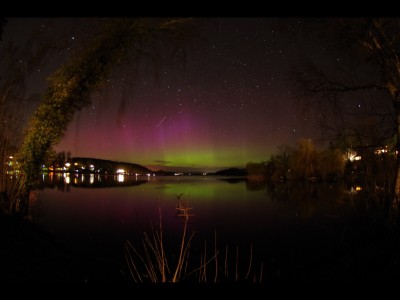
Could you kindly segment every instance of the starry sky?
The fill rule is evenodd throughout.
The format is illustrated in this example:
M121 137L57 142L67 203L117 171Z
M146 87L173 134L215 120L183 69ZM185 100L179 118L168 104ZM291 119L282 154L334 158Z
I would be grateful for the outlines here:
M72 156L91 157L137 163L148 167L153 170L191 170L212 171L229 167L244 167L247 162L265 161L283 144L293 145L302 137L316 139L321 133L314 119L318 114L310 110L306 115L296 99L292 75L304 61L324 55L326 45L311 43L309 38L296 34L296 28L301 25L302 19L258 18L195 18L193 22L201 39L188 45L186 62L178 66L164 66L157 70L158 80L154 79L154 71L142 68L133 80L127 71L113 73L103 90L93 93L91 105L76 114L63 139L56 147L56 151L71 151ZM46 22L40 19L10 19L4 30L3 40L9 36L21 39L28 29L37 26L54 31L62 29L63 35L68 36L70 47L61 51L33 76L31 87L36 93L46 88L46 77L54 71L65 58L67 52L87 37L83 30L86 20L56 19ZM7 35L7 29L14 33Z

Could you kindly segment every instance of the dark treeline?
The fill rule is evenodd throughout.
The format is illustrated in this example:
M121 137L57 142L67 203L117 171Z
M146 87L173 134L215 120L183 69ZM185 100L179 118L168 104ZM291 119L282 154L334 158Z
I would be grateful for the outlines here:
M276 182L281 182L289 180L314 180L331 182L342 180L355 182L364 185L387 191L391 191L391 183L394 179L396 158L395 152L386 147L340 148L341 147L330 146L325 149L319 150L310 139L300 139L296 147L284 145L280 147L277 152L266 161L262 162L251 162L247 163L246 168L250 179L271 181Z

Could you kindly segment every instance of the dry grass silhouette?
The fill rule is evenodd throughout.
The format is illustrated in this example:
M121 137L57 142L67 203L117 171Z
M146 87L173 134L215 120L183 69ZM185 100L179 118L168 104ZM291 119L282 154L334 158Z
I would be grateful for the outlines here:
M263 276L263 265L262 261L258 270L255 270L253 260L253 246L250 245L249 257L245 272L240 273L239 258L239 248L237 245L236 249L233 274L230 274L230 269L228 251L228 246L225 246L225 254L220 252L217 247L217 233L215 232L213 249L210 254L207 251L207 241L204 242L204 251L200 253L200 257L190 259L190 251L195 232L188 233L188 217L184 218L182 235L179 247L179 253L174 261L172 258L174 253L166 251L164 243L164 239L161 215L159 210L160 219L158 229L153 229L151 234L144 233L141 251L127 240L125 244L125 255L132 279L137 283L171 283L186 282L213 283L230 281L237 282L248 282L261 283ZM222 259L219 258L221 254Z

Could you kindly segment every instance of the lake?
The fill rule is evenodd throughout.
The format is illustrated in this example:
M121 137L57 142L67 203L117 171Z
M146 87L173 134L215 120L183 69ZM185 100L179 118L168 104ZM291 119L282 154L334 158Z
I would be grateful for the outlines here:
M358 259L368 260L372 264L377 264L374 254L358 254L366 248L376 247L376 239L386 239L387 233L384 228L383 211L379 203L359 197L363 187L309 182L305 183L283 183L275 186L239 178L200 176L108 176L93 174L44 174L36 198L30 205L30 218L53 235L55 239L76 253L85 257L92 258L108 267L87 275L108 280L132 280L125 255L125 242L129 241L145 257L142 245L145 231L151 239L159 228L161 219L164 245L171 269L177 263L185 220L187 224L186 239L194 231L186 272L191 274L202 262L210 260L207 272L215 272L215 262L212 257L217 256L218 281L240 280L270 282L276 280L298 279L303 280L338 279L383 275L366 262L359 264ZM193 272L188 279L197 280ZM209 275L208 281L214 281L214 275Z

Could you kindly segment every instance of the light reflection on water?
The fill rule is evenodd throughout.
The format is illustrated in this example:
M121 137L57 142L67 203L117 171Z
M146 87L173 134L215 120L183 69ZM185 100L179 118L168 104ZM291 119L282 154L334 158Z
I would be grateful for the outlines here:
M66 176L59 174L49 174L44 177L38 200L30 206L33 220L55 235L57 239L77 251L124 263L123 250L123 242L127 239L140 244L144 232L151 232L151 228L157 228L161 218L167 245L174 247L179 244L184 219L179 216L181 203L190 208L189 229L196 231L193 247L193 253L204 244L204 240L213 241L216 234L219 246L229 245L233 250L238 245L242 252L253 244L254 256L270 267L272 277L287 264L284 260L289 257L293 258L298 253L306 253L311 244L319 242L308 255L323 246L329 245L332 232L340 232L345 225L339 220L355 206L347 196L357 192L356 188L314 183L289 185L269 186L264 183L246 181L239 179L227 179L204 176L184 176L161 177L112 175L106 176L95 174L73 174ZM328 241L322 241L321 237L325 237Z

